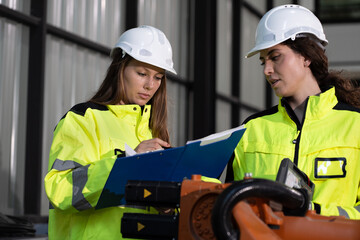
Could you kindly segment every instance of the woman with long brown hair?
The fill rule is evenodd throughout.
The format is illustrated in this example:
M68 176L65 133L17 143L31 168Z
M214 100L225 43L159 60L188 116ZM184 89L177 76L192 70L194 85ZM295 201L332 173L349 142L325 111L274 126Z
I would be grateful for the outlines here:
M111 53L112 61L109 67L105 78L96 94L87 102L78 104L71 108L60 121L55 130L49 158L49 171L45 178L45 190L50 201L49 220L49 239L123 239L121 232L121 218L125 212L146 213L157 213L156 209L125 205L107 207L99 210L95 209L109 174L117 158L125 156L126 144L139 153L170 147L167 120L166 70L176 74L173 68L171 45L162 31L150 26L143 26L123 32Z

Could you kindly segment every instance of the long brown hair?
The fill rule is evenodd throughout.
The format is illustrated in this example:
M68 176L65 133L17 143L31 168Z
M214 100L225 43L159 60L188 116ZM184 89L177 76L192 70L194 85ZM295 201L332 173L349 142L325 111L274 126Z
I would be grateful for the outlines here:
M89 101L99 104L104 105L113 105L118 104L122 101L127 104L128 102L125 92L123 76L124 70L128 64L133 58L126 54L123 58L121 51L117 51L114 55L111 63L109 67L105 78L101 85L96 93ZM170 142L167 124L167 104L166 81L166 76L164 75L159 88L154 95L150 101L147 103L151 105L151 114L149 127L152 131L153 136L161 139L167 142Z
M301 37L294 40L289 39L281 44L283 44L289 47L294 51L302 55L306 59L311 61L310 68L319 85L320 89L325 90L332 86L336 87L335 88L335 94L339 101L349 104L358 108L360 108L360 88L353 81L342 76L340 71L329 71L328 66L328 59L326 55L324 50L315 42L307 37Z

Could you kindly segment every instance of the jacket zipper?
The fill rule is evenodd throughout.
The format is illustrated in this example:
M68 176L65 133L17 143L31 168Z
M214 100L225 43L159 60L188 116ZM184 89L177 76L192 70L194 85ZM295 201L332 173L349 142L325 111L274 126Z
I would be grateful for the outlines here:
M293 161L296 166L298 166L299 149L301 136L302 131L302 127L304 123L308 102L309 96L306 100L303 117L302 122L299 122L299 121L295 114L293 110L290 106L285 100L284 102L284 106L286 110L286 111L290 118L296 125L299 132L299 133L296 139L293 140L293 144L295 140L295 150L294 157Z

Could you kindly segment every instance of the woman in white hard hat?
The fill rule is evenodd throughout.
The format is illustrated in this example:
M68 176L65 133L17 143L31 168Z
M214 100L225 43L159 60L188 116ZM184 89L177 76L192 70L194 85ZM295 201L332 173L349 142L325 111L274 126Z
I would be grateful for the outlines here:
M318 213L324 215L341 215L353 219L360 219L360 136L359 132L360 120L360 89L349 80L344 79L337 73L328 71L328 60L325 54L325 46L328 42L323 31L322 25L316 16L306 8L296 5L284 5L272 9L263 16L258 25L256 33L256 45L247 55L247 58L259 53L265 76L275 93L279 98L279 105L251 116L244 122L247 129L235 150L235 158L233 164L233 174L235 180L243 179L245 173L252 173L253 178L262 178L275 180L280 163L285 158L291 159L299 169L306 173L315 186L311 207Z
M112 61L109 67L105 78L96 94L87 102L78 104L71 108L60 121L55 130L49 158L49 171L45 178L45 190L50 201L49 220L49 239L123 239L121 233L121 218L124 212L147 213L155 213L156 209L132 206L116 206L95 210L98 201L108 176L117 157L124 156L125 143L139 153L170 147L167 120L166 71L176 74L173 68L172 49L170 44L163 32L151 26L143 26L125 31L111 52Z

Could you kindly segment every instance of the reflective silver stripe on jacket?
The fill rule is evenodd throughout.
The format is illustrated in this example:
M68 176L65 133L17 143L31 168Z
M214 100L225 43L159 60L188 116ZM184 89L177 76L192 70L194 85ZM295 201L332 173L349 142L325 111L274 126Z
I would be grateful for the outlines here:
M75 169L72 172L73 185L72 202L73 207L80 211L92 208L91 204L87 201L82 192L88 179L88 169L90 165L83 166L80 164L74 161L68 160L64 161L62 160L56 159L53 164L52 169L58 170L59 171L63 171L71 169Z
M69 160L65 161L57 159L56 159L53 164L52 169L58 170L59 171L63 171L71 169L76 169L74 168L82 167L82 165L74 161Z
M341 216L345 216L346 219L350 219L349 215L348 214L344 209L338 206L337 209L338 207L339 215Z
M356 206L354 207L359 213L360 211L360 205Z

